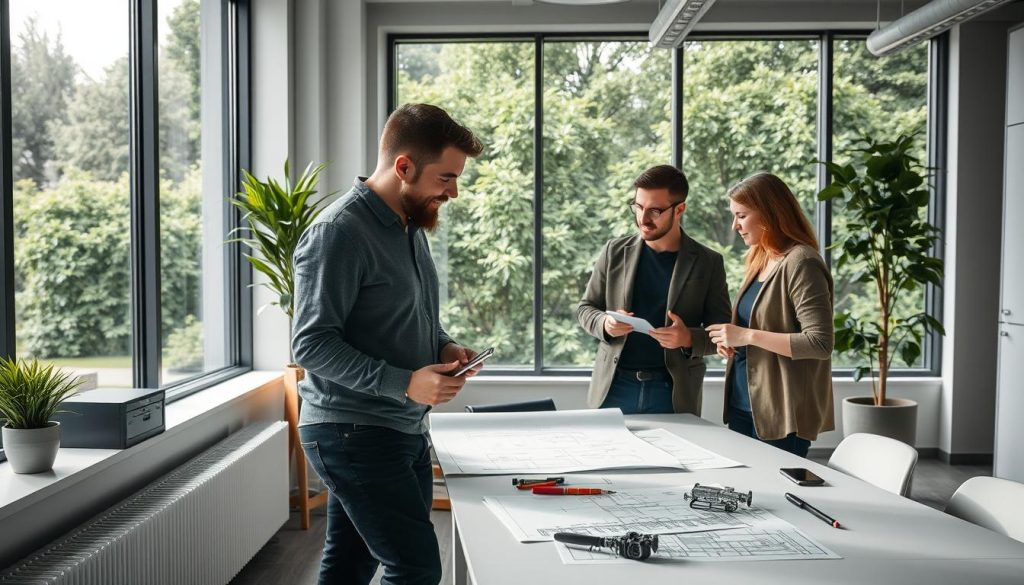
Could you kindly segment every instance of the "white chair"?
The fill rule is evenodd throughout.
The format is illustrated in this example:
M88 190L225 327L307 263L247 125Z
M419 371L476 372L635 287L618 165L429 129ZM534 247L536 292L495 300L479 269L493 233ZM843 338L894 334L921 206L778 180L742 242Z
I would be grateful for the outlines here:
M991 477L974 477L964 482L951 497L945 509L947 513L1024 543L1024 484L1009 480Z
M908 495L913 472L918 458L918 453L914 448L900 441L878 435L863 433L855 433L843 439L833 453L828 463L829 467L858 478L888 491L904 496Z

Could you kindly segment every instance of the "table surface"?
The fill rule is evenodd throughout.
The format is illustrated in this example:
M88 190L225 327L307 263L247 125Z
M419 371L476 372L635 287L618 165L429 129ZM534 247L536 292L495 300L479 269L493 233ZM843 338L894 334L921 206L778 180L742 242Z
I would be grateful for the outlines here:
M590 585L632 583L739 583L762 584L837 583L1024 584L1024 544L845 475L690 415L637 415L625 417L630 430L661 427L723 456L745 463L746 467L695 471L649 470L624 472L596 471L587 474L655 486L717 483L753 493L753 503L794 525L813 539L840 555L843 559L784 561L775 560L723 562L675 561L601 565L564 565L552 543L520 543L482 503L482 497L512 494L510 475L476 476L447 476L446 481L452 505L455 555L455 583L464 583L467 573L474 583L492 585L534 583L586 583ZM799 487L779 474L780 467L806 467L826 480L825 487ZM784 499L787 491L798 495L840 521L844 528L836 529Z

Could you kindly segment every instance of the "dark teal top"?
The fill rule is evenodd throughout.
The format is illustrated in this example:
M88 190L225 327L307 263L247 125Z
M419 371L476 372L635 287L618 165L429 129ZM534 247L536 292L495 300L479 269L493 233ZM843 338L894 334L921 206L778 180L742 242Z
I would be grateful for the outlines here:
M752 408L750 403L747 367L747 358L746 347L737 347L733 361L732 384L729 402L731 407L751 413ZM757 296L762 287L763 283L755 279L748 287L740 299L737 306L737 325L744 327L749 327L751 313Z
M663 327L666 321L668 292L678 252L656 252L647 245L643 243L635 276L631 307L635 317L646 319L655 327ZM618 364L621 368L637 370L665 369L664 348L652 337L644 333L631 332L626 339Z

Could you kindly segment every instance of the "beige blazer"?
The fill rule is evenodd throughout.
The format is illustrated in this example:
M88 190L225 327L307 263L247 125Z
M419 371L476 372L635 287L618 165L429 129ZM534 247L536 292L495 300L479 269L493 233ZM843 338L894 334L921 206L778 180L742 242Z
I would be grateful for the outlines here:
M756 432L762 440L781 439L791 433L812 441L822 432L834 429L831 359L833 347L833 282L830 272L816 249L804 244L792 247L765 280L755 300L750 319L750 328L773 332L789 333L793 357L789 358L758 347L747 346L747 366L751 407ZM725 383L724 420L728 423L728 408L732 379L732 359L727 366ZM744 282L737 297L737 303L753 279ZM735 305L732 314L732 323L737 323Z
M681 229L682 240L670 283L666 306L684 321L692 333L693 345L689 352L681 349L664 350L665 365L673 380L673 404L675 412L700 414L703 382L706 366L702 356L715 353L716 349L703 327L729 320L730 308L723 260L721 255L689 238ZM593 408L600 407L607 395L627 336L613 338L606 336L604 329L605 310L623 308L630 310L637 266L644 241L637 235L610 240L604 247L598 257L585 293L576 310L577 319L582 328L600 341L588 393L588 405ZM652 323L657 327L671 324L666 314L664 323Z

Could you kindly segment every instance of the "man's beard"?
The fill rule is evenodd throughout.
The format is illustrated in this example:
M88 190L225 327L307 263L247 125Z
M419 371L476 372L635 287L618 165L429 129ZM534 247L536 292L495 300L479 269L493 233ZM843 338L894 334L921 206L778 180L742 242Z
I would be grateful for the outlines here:
M644 226L652 228L655 231L648 232L640 231L641 238L646 241L653 241L658 240L667 235L674 226L670 221L668 226L662 229L659 229L657 224L653 222L645 222L635 221L638 229Z
M449 198L443 195L439 196L418 196L410 191L402 192L401 199L401 204L404 212L417 227L429 231L433 231L437 226L439 222L439 218L440 206L432 209L431 204L436 200L442 203L446 202Z

